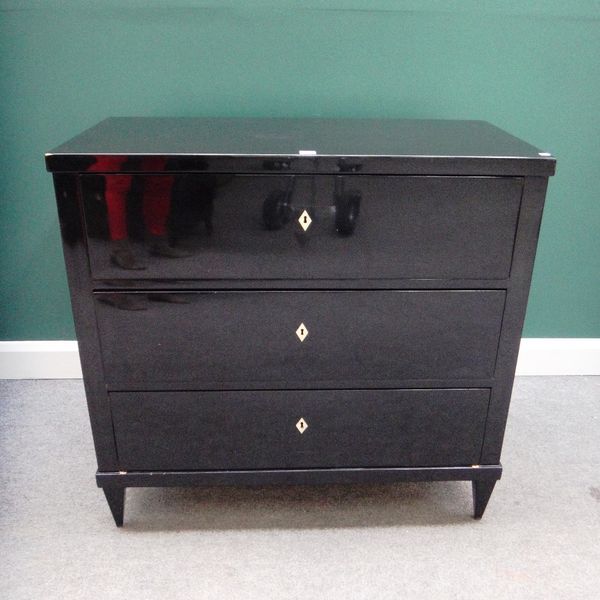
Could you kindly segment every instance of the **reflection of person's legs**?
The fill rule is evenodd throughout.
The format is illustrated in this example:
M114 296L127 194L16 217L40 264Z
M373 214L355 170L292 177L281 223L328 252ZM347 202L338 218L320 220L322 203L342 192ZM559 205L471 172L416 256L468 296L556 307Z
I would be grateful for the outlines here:
M144 220L151 241L150 250L152 254L173 258L188 256L188 252L171 246L168 239L167 226L171 203L171 195L174 179L173 175L157 175L155 176L147 176L144 181L144 198L143 202Z
M109 236L111 240L123 240L127 238L126 210L126 197L131 185L132 176L128 175L107 175L105 178L105 195L108 217Z
M111 261L116 265L124 269L137 270L146 268L136 260L127 242L128 234L127 230L126 199L131 186L132 175L105 175L105 198L107 209L108 224L111 247Z
M144 181L144 199L143 203L144 219L147 230L153 236L166 236L166 224L170 210L170 205L171 191L173 183L173 176L147 176Z

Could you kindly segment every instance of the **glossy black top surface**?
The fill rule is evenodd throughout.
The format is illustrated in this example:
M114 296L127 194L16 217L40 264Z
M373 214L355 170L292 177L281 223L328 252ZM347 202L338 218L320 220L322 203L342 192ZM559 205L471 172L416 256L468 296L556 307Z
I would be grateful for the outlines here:
M86 171L85 160L91 157L112 155L131 157L147 155L177 157L180 161L165 170L267 171L334 172L345 171L371 173L416 173L505 174L509 175L532 174L548 175L554 172L554 157L540 155L540 150L484 121L388 119L320 119L194 118L165 118L120 117L107 119L46 154L48 169L52 171ZM269 157L286 157L291 160L282 165L263 160ZM134 166L129 170L146 170Z

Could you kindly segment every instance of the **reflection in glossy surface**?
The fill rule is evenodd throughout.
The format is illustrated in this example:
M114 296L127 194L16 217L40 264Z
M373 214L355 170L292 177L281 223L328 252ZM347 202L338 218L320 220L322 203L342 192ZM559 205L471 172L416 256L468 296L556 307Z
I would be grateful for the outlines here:
M333 205L324 207L322 211L318 208L315 201L316 193L316 185L315 176L310 177L310 197L308 203L306 198L301 198L297 204L294 203L294 195L296 176L288 178L287 186L283 189L275 190L268 195L263 204L262 215L263 222L267 230L275 231L280 229L292 220L297 220L303 232L307 233L312 221L319 216L334 214L334 229L341 235L346 236L350 235L354 232L359 214L361 195L360 191L345 191L344 177L335 177L334 200Z
M113 265L126 270L144 270L146 266L140 257L136 255L129 242L128 205L134 187L138 187L142 199L141 222L145 228L145 233L149 254L169 258L181 258L190 255L186 250L173 246L166 229L171 210L171 198L174 179L173 175L142 177L124 173L103 176L103 192L107 215L108 235L110 243L110 260ZM121 161L120 168L126 160L119 157L102 157L89 167L90 172L100 172L110 168L117 168L116 162ZM158 157L143 157L142 162L143 167L150 170L163 170L165 159Z
M152 294L134 293L105 293L98 296L98 301L104 304L120 310L133 311L138 311L147 310L151 302L173 304L190 304L189 296L179 293L157 292Z
M181 240L197 231L198 224L202 223L208 235L212 235L214 228L213 222L214 202L217 184L217 177L205 175L201 176L194 174L182 174L176 176L173 188L173 208L170 220L170 234L174 242Z
M280 190L275 190L269 193L263 204L262 215L263 222L266 229L274 231L280 229L289 222L293 214L292 201L292 196L296 181L296 177L290 177L287 183L286 189Z
M335 226L336 230L339 234L347 236L353 234L355 229L360 210L361 194L359 190L345 190L345 179L341 177L336 177L335 184Z
M315 176L292 176L265 178L191 173L171 174L102 173L107 170L129 170L131 161L120 157L100 157L88 170L99 175L85 178L83 187L88 237L103 240L106 245L101 252L112 267L127 271L146 271L153 258L175 259L188 257L212 246L208 241L215 231L217 217L222 218L219 227L221 234L214 243L225 241L231 251L236 251L233 240L239 240L240 247L254 236L268 236L291 225L287 240L305 248L312 236L333 235L348 236L354 233L358 217L361 197L360 191L345 191L344 177L328 178L328 185L323 186ZM162 172L165 159L160 157L146 157L139 159L147 170ZM222 205L218 216L215 212L215 201L220 189L224 190L219 199ZM256 248L273 246L273 240L256 241ZM235 186L241 182L256 184L247 188ZM258 207L260 214L251 215ZM126 309L136 310L135 306Z
M109 161L121 160L122 173L101 172L107 166L101 161L92 166L88 174L80 176L89 262L93 279L108 283L129 280L179 281L194 280L258 280L271 279L322 280L368 279L377 271L382 279L407 278L473 278L498 279L509 275L522 183L515 178L393 177L350 175L239 175L199 173L130 173L128 160L111 156ZM160 167L161 157L141 158L149 169Z

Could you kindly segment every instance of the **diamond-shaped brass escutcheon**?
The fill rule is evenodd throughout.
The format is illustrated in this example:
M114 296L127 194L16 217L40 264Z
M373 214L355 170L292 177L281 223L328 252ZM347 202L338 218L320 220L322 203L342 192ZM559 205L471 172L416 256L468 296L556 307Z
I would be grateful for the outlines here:
M295 333L302 343L305 340L308 335L308 330L304 323L301 323Z
M308 229L312 222L312 220L307 210L304 210L300 216L298 220L303 230L305 231Z
M308 425L304 419L300 417L300 420L296 423L296 427L300 433L301 434L303 434L308 427Z

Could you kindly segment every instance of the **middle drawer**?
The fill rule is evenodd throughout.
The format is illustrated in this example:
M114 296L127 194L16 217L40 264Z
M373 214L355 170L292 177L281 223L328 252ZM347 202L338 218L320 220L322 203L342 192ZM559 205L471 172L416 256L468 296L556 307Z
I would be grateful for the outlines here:
M113 390L156 389L212 389L360 387L387 387L409 380L485 379L493 376L506 292L498 290L397 291L374 290L370 291L256 291L95 293L96 311L107 385Z

